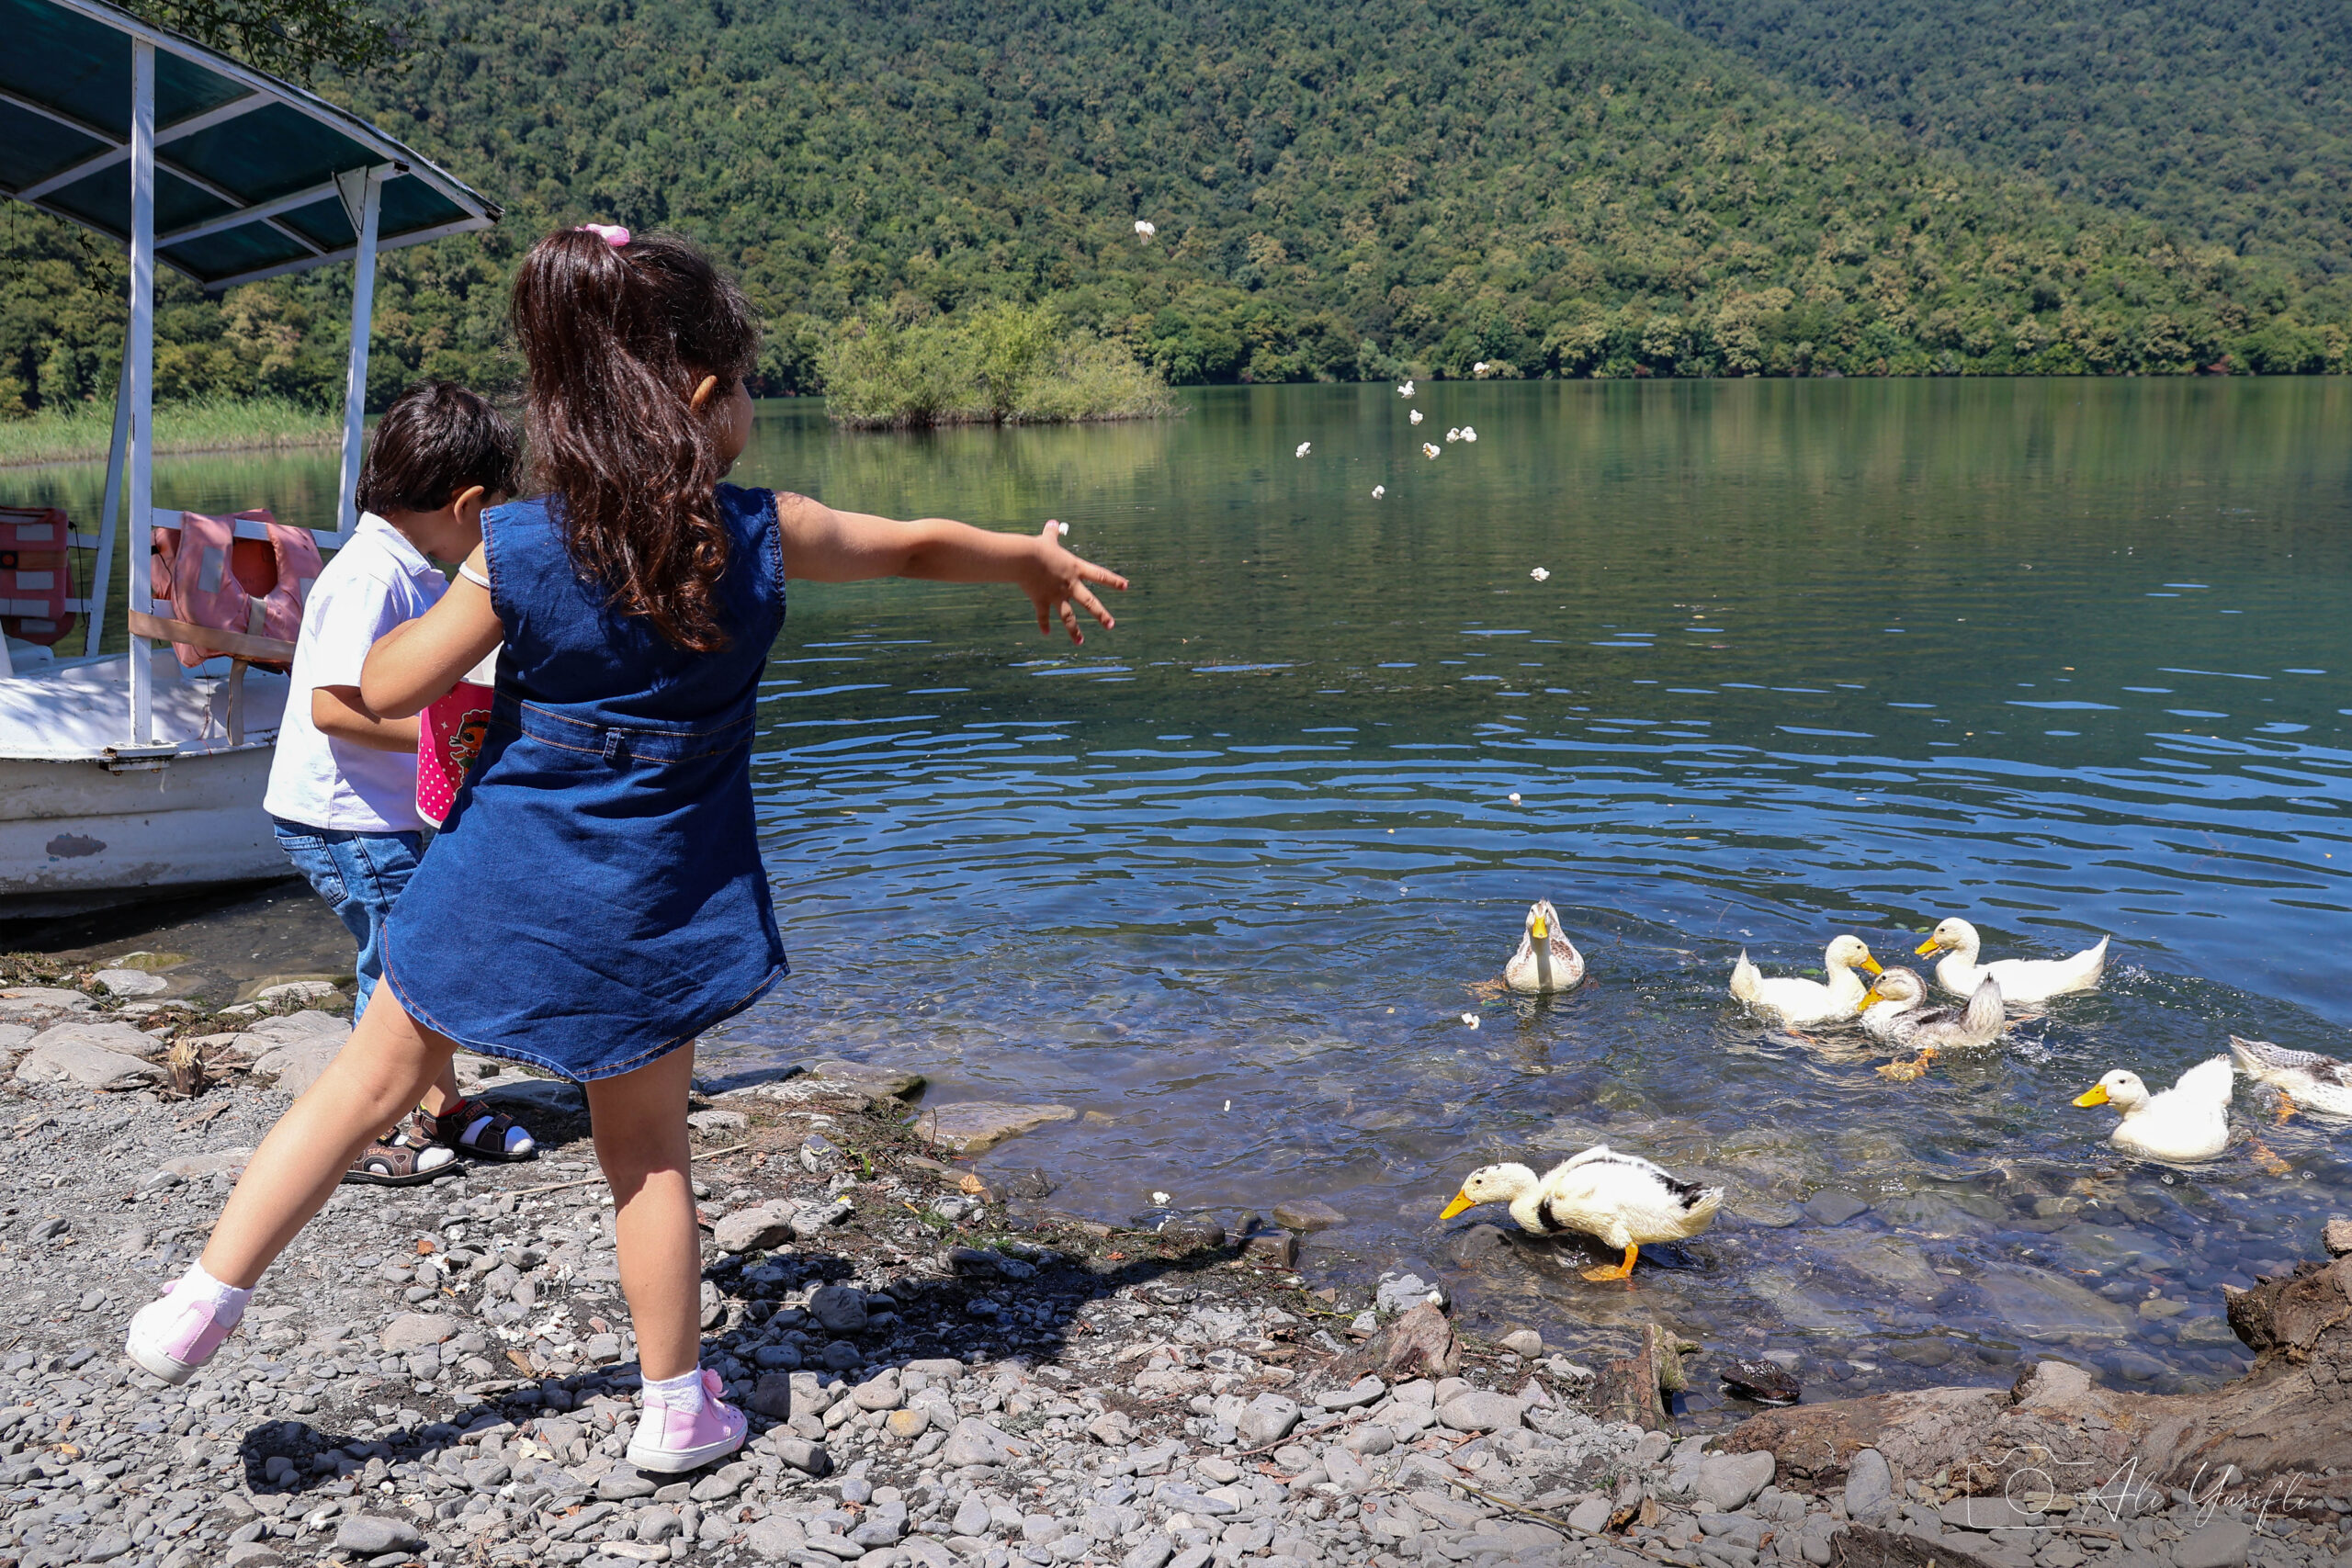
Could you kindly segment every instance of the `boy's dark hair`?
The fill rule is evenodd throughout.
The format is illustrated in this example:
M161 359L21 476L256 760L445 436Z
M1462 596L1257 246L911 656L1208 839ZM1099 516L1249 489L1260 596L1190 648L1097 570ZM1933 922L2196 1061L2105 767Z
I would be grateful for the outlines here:
M520 482L520 451L515 432L487 400L459 385L429 379L409 389L391 403L377 424L358 480L356 499L359 509L382 515L396 512L435 513L464 491L477 484L492 496L516 494Z
M688 398L706 376L726 394L754 367L759 342L758 321L743 292L692 242L666 231L646 234L616 247L594 231L564 229L541 238L518 267L513 294L513 325L528 367L528 422L536 480L554 499L571 561L582 579L601 584L620 614L644 616L671 645L695 652L717 649L729 640L718 622L717 586L728 562L729 536L716 512L715 487L724 472L711 424L718 400L694 411Z

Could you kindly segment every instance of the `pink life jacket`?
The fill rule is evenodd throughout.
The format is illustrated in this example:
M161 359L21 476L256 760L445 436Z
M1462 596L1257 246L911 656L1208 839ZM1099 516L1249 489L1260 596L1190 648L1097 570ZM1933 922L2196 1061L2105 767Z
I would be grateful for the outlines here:
M156 528L151 582L156 615L213 628L293 642L299 637L304 603L323 565L311 531L278 524L267 510L250 510L227 518L183 512L180 530ZM214 650L175 642L175 650L184 667L192 668L215 656ZM239 520L264 524L268 541L235 538L234 528Z
M0 507L0 630L20 640L54 647L73 626L75 618L68 607L73 584L68 515L61 510Z

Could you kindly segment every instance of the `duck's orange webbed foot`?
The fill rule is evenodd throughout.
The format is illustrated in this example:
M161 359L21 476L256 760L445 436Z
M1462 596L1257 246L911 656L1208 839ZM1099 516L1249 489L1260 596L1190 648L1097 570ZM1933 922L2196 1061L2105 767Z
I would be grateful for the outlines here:
M1592 1282L1610 1282L1628 1279L1632 1275L1638 1252L1638 1246L1629 1246L1625 1248L1622 1263L1616 1266L1597 1268L1582 1271L1582 1278Z

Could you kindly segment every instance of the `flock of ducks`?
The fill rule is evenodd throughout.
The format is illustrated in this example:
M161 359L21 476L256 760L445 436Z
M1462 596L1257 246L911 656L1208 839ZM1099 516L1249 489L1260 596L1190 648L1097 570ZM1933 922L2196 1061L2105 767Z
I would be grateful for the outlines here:
M1786 1028L1857 1023L1875 1040L1917 1054L1878 1069L1897 1080L1916 1079L1939 1054L1993 1046L2011 1020L2010 1008L2097 988L2106 967L2109 939L2066 958L1982 960L1982 939L1968 920L1943 919L1915 952L1920 957L1939 956L1931 972L1938 986L1961 1000L1931 1007L1927 984L1909 967L1880 965L1860 937L1841 933L1824 953L1826 979L1764 976L1742 951L1729 977L1730 995L1764 1021ZM1543 1173L1512 1162L1472 1170L1439 1217L1448 1221L1479 1204L1503 1202L1522 1230L1538 1236L1589 1235L1623 1252L1621 1263L1583 1271L1594 1282L1629 1279L1641 1247L1684 1240L1706 1229L1720 1210L1725 1190L1684 1180L1647 1159L1599 1145ZM2072 1102L2078 1107L2109 1106L2121 1116L2108 1141L2126 1153L2170 1164L2211 1159L2225 1151L2231 1140L2229 1111L2238 1071L2278 1092L2281 1122L2300 1109L2352 1120L2352 1063L2232 1035L2230 1056L2215 1056L2188 1069L2171 1088L2153 1093L2136 1073L2113 1070ZM1581 984L1588 969L1549 900L1538 900L1527 910L1521 942L1504 967L1503 986L1523 994L1565 991Z

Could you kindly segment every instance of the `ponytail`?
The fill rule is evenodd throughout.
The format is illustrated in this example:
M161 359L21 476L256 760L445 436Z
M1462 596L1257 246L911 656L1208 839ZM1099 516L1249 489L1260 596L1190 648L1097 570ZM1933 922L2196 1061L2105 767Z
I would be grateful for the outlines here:
M689 406L689 395L706 376L729 389L753 367L759 332L747 299L691 241L662 231L631 240L625 231L587 228L550 232L527 253L515 276L512 319L528 367L527 423L530 457L538 487L554 498L567 551L582 579L600 584L620 614L646 617L669 643L692 651L714 651L729 642L718 618L717 585L728 564L729 537L717 514L714 491L723 468L707 414Z

